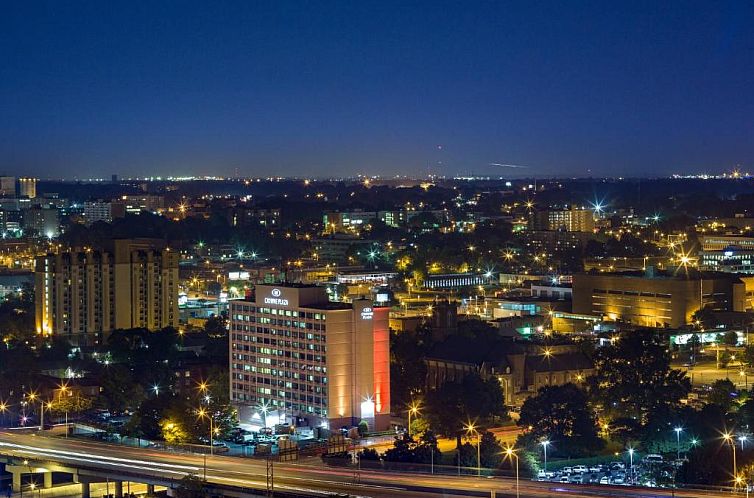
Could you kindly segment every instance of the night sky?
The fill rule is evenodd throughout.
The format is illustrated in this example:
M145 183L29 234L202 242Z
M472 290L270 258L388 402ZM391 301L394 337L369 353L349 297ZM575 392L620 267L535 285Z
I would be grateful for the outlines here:
M258 175L447 174L492 173L507 176L663 175L678 172L725 171L738 164L754 171L754 2L627 1L493 2L344 1L340 2L261 2L59 1L5 3L0 14L0 173L54 177L128 175ZM489 163L519 164L527 168L500 168Z

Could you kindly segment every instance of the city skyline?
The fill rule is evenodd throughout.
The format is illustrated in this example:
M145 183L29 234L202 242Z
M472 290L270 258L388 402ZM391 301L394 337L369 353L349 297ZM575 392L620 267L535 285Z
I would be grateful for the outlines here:
M750 168L753 148L750 142L752 103L745 92L754 75L750 54L754 42L745 29L754 15L752 7L741 3L666 5L639 3L603 7L597 4L518 3L476 4L384 3L358 4L205 4L133 6L123 4L64 6L53 3L10 7L2 22L4 71L0 95L0 167L11 174L32 174L39 177L77 177L214 175L232 176L479 175L514 177L579 176L656 176Z

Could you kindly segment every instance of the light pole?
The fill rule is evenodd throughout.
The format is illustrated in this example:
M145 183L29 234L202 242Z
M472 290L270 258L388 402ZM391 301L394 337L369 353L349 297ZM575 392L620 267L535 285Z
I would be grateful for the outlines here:
M505 449L505 453L508 458L515 458L516 462L516 498L520 498L519 479L519 458L517 454L516 455L516 451L513 447L509 447Z
M737 475L736 452L736 447L734 437L731 433L723 433L723 440L729 444L732 450L732 457L733 473L734 479ZM734 480L734 487L736 487L736 483Z
M65 437L68 438L69 427L68 422L68 405L63 404L65 415ZM62 404L62 395L67 392L68 388L66 384L60 384L59 387L58 402Z
M680 433L684 430L680 427L676 427L675 426L674 431L676 433L677 439L677 460L680 460Z
M630 458L630 469L631 481L633 484L633 456L635 451L634 448L629 448L628 451Z
M739 440L741 443L741 450L744 451L744 443L748 440L748 436L744 435L740 435L742 436L739 436Z
M547 447L549 446L550 442L550 441L546 439L540 442L543 447L544 457L544 470L546 473L547 469Z
M40 402L40 423L39 430L42 431L44 427L44 401L43 401L40 396L39 400ZM37 393L32 392L28 394L28 399L31 401L35 401L38 397Z
M411 436L411 421L412 415L415 416L419 413L419 406L414 402L413 401L410 407L409 406L408 415L408 435Z
M475 433L477 437L477 471L478 477L481 477L481 460L480 456L481 438L479 431L476 428L474 424L469 423L468 425L464 427L466 430L467 434L471 433Z
M6 412L8 411L8 406L4 401L0 401L0 414L2 414L2 425L6 424L5 423Z
M260 410L263 416L263 423L265 429L267 426L267 421L266 417L269 410L267 405L262 403L261 405L260 403Z
M210 455L213 455L213 437L214 433L213 420L213 415L203 408L200 408L197 413L200 418L205 418L205 417L209 419L209 426L210 428L209 435Z

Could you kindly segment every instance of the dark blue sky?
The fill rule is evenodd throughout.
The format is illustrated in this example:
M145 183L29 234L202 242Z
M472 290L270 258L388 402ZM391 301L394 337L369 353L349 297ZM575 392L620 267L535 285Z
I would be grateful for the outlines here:
M248 2L70 1L5 3L0 20L0 171L46 177L99 175L276 174L284 175L399 174L494 172L540 175L654 175L685 171L718 171L738 165L754 168L754 2L578 2L445 2L438 1ZM524 170L496 169L488 163L509 163L529 166Z

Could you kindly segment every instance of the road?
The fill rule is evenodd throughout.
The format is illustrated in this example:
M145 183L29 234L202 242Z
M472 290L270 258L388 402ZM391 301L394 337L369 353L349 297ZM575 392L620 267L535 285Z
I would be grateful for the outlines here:
M367 498L414 497L489 497L494 489L496 497L516 497L516 481L512 478L480 478L472 476L445 476L378 471L356 471L349 469L286 463L274 463L275 490L301 493L307 496L325 496L338 493ZM73 466L77 465L113 472L124 471L137 472L141 475L178 480L188 474L204 475L205 455L174 453L32 434L0 432L0 454L38 461L50 461ZM574 498L591 498L602 496L633 498L671 498L671 492L667 490L596 486L568 485L520 480L520 497L549 498L562 495ZM209 482L246 488L264 489L266 485L266 465L264 461L247 458L223 456L206 456L206 477ZM676 491L674 496L687 498L720 496L720 494L691 491Z

